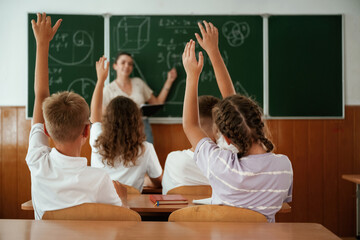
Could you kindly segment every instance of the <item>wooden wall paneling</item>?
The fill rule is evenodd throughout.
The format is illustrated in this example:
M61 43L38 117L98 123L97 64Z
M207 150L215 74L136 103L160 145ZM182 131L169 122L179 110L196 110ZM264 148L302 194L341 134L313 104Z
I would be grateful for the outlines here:
M324 156L323 172L324 180L323 190L324 206L324 220L323 225L330 230L336 234L338 234L338 211L339 207L338 194L338 184L339 180L338 171L338 157L339 153L338 148L338 140L340 128L339 129L339 124L341 120L325 120L324 139L325 140L323 152Z
M174 124L170 125L160 124L152 124L152 128L154 140L154 146L160 162L161 166L164 168L165 161L167 156L171 151L182 150L190 148L191 146L186 137L181 124Z
M360 107L356 107L350 107L353 108L355 113L354 116L354 158L354 173L359 174L360 174Z
M308 141L309 133L308 124L308 120L294 120L293 127L293 154L292 163L294 175L293 194L297 198L293 198L293 208L298 209L295 211L293 216L295 221L301 222L305 222L308 220L308 216L309 212L303 210L308 208L308 203L305 196L308 196L308 183L309 185L308 177L308 173L309 173L307 164L308 162Z
M30 172L25 160L27 152L29 140L29 135L31 128L31 120L26 120L26 112L24 108L19 108L18 106L17 111L17 130L18 154L17 158L18 174L17 189L18 193L18 197L17 206L19 214L18 215L19 218L33 219L34 217L33 211L21 211L21 204L31 199L31 179Z
M353 108L346 108L346 115L345 120L339 122L339 138L338 147L339 151L338 164L338 174L339 182L338 186L339 206L338 217L339 231L339 235L344 236L353 236L355 232L351 232L354 229L356 220L355 215L355 208L354 208L356 200L353 194L354 184L348 181L341 180L341 174L352 174L354 170L353 157L354 143L353 139L354 131L354 112Z
M267 137L271 140L275 147L274 150L275 153L277 151L278 137L278 121L274 120L267 120L266 123L268 130L268 135Z
M324 121L320 120L310 120L309 123L308 153L308 157L307 161L308 169L307 173L308 185L307 203L308 219L306 219L310 222L323 223L323 218L324 211L323 204L324 200L323 193L323 185L325 184L324 180L323 169L324 155L323 157L324 143Z
M294 164L293 153L293 121L291 120L273 120L277 122L277 144L276 153L287 155L293 165ZM295 221L294 216L294 214L298 211L303 211L303 210L296 208L294 204L294 200L298 197L293 193L293 202L291 203L292 209L291 213L285 214L277 214L276 217L276 221L279 222L291 222ZM296 180L294 177L294 181ZM296 190L295 193L296 195Z
M3 210L2 197L5 193L3 192L2 185L3 180L2 167L2 151L3 147L2 140L2 132L3 128L2 123L3 113L3 109L4 108L0 107L0 218L3 218Z
M89 143L89 136L86 142L82 147L80 155L82 157L86 157L87 159L88 164L86 165L91 166L91 147Z
M5 107L7 108L3 108L2 123L2 137L3 141L2 160L2 192L1 196L2 200L3 218L17 218L18 214L17 205L17 112L16 108Z

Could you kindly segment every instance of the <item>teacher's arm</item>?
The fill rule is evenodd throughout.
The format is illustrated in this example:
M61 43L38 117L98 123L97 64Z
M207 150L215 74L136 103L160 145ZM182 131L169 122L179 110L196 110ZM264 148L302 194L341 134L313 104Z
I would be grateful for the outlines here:
M159 95L156 97L152 94L149 100L148 101L149 104L164 104L167 97L173 83L177 77L177 72L175 68L173 68L168 72L167 77L167 79Z

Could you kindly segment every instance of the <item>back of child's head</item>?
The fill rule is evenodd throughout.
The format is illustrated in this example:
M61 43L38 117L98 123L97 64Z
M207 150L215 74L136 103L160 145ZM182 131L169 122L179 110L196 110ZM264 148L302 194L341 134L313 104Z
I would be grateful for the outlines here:
M238 156L240 157L245 156L254 142L262 143L265 147L267 152L272 151L274 147L272 143L265 135L265 125L262 116L262 110L254 101L244 96L238 95L232 95L220 101L213 109L213 115L214 121L219 131L231 141L239 151Z
M213 121L212 110L215 105L221 100L213 96L207 95L202 95L204 96L199 96L198 100L199 108L199 115L201 126L201 127L209 137L215 140L215 134L213 131Z
M84 98L77 94L72 92L65 91L53 94L49 97L45 99L42 106L46 129L52 139L56 142L64 143L65 142L73 142L83 133L85 125L89 123L89 107Z
M102 155L104 164L114 167L116 161L120 161L125 166L131 166L136 165L136 161L139 155L143 153L144 147L143 143L146 137L145 136L143 127L142 116L139 109L134 101L129 98L121 96L119 96L111 100L106 109L102 121L102 133L98 138L95 145L99 150L100 155Z

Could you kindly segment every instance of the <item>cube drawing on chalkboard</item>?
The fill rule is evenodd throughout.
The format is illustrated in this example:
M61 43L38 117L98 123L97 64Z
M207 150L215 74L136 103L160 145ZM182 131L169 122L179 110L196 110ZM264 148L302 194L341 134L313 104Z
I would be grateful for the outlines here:
M123 17L118 23L116 30L116 37L117 47L118 51L136 51L141 49L149 42L150 30L150 17Z

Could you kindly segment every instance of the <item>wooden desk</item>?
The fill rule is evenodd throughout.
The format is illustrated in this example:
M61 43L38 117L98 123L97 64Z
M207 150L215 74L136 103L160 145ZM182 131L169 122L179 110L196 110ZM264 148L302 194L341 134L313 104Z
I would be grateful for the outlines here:
M186 223L174 222L130 222L108 221L71 221L49 220L2 220L0 222L0 239L12 239L23 240L27 239L46 240L50 238L55 240L90 239L114 240L115 239L144 239L151 240L172 239L176 240L209 239L213 240L228 239L265 239L269 240L278 239L284 239L301 240L306 239L329 240L341 240L339 238L320 224L310 223L245 223L199 222Z
M141 215L143 213L170 213L176 210L189 206L194 206L194 205L191 200L206 198L206 196L192 195L183 195L184 197L188 199L189 204L175 205L166 205L154 206L154 204L150 201L149 196L151 195L145 194L137 195L133 194L129 194L128 197L128 204L130 208L131 209L137 212ZM24 210L33 210L32 201L30 200L20 205L23 211ZM283 205L279 213L287 213L291 212L291 208L288 203L283 203Z
M359 197L360 193L360 175L342 175L342 178L351 182L356 183L356 235L357 239L360 239L360 209L359 207L360 201Z

